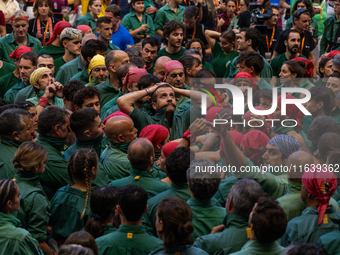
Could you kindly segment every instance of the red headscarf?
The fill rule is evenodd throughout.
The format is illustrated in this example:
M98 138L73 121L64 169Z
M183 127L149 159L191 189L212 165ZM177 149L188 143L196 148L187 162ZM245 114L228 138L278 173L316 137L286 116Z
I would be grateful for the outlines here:
M206 120L212 122L214 119L215 115L219 112L225 108L219 107L214 106L210 108L207 111L207 113L205 117Z
M310 61L302 57L298 57L298 58L291 59L294 61L302 61L306 63L307 67L307 69L305 69L305 73L307 77L312 77L314 66L314 64Z
M319 169L312 167L305 171L302 177L302 181L308 192L312 194L315 198L319 200L318 209L319 218L318 222L319 226L322 222L325 213L328 206L328 203L331 197L334 193L336 189L337 185L337 179L335 175L327 169L322 167Z
M68 22L64 21L60 21L54 26L53 35L49 40L46 45L48 45L52 43L55 39L57 35L60 35L63 30L68 27L72 27L72 25Z
M33 52L31 48L26 46L22 46L20 47L15 50L9 55L11 57L9 58L16 59L20 58L23 53L28 52Z
M331 51L327 56L327 58L333 58L335 55L340 54L340 50L333 50L335 51Z
M92 33L92 28L90 26L84 25L80 25L76 27L77 29L81 30L84 34L90 30L91 30Z
M233 140L238 147L240 147L241 143L241 139L242 140L244 136L241 132L235 131L229 131L229 133L231 136ZM220 146L221 152L225 154L225 152L222 142L222 138L220 141Z
M297 126L300 131L302 128L300 121L304 118L304 115L300 110L295 104L287 104L286 107L286 114L289 118L294 119L297 121ZM281 94L277 99L277 104L281 109ZM286 93L286 98L289 99L296 99L294 96L287 94Z
M161 125L154 124L152 125L148 125L142 129L141 134L140 132L139 138L143 137L148 139L153 145L155 147L165 140L169 134L169 133L168 129Z
M148 73L145 69L141 69L137 68L135 69L130 70L127 74L123 79L123 84L125 85L130 84L137 83L141 76L149 74Z
M246 78L249 82L253 90L253 94L256 91L257 87L254 77L250 74L246 72L240 72L236 74L233 81L232 80L232 85L236 85L235 84L238 78Z
M162 147L162 151L165 158L167 158L172 151L178 146L179 142L170 142L166 144Z
M167 75L172 71L178 69L182 69L184 72L184 68L183 66L180 62L176 60L172 60L172 61L167 62L164 67L165 72L164 81L165 83Z
M270 131L270 126L272 125L268 122L267 121L267 125L262 127L261 131L262 131L267 135L269 135ZM248 122L250 119L251 121L251 114L253 114L249 111L242 117ZM267 110L263 107L258 106L254 107L255 109L260 110ZM268 119L273 119L273 117L270 113L269 115L265 115L265 118Z
M245 134L241 142L241 146L251 155L249 158L252 162L259 164L261 162L262 156L265 152L265 148L270 140L268 136L263 132L258 130L254 130Z
M118 116L123 116L127 117L131 119L132 118L128 115L120 111L117 111L113 113L104 119L103 123L105 126L105 124L111 117Z

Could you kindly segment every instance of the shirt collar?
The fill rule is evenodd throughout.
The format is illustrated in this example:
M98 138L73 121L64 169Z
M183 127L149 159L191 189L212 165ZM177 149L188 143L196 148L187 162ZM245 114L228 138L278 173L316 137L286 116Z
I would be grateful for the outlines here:
M146 233L145 228L144 230L144 226L134 225L127 225L121 224L119 227L118 232L130 233L137 234L142 234ZM126 238L131 238L132 240L133 236L133 235L129 237Z
M227 228L231 226L234 226L240 228L247 228L248 226L248 218L245 217L234 213L227 212L226 216L224 220L224 224L226 227Z
M130 171L132 176L138 176L147 177L151 177L153 178L152 174L150 172L146 170L142 170L131 167L131 171Z

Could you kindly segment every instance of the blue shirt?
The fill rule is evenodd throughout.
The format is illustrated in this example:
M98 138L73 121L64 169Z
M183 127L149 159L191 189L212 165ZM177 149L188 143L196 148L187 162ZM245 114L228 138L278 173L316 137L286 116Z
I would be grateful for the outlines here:
M124 51L127 47L127 45L134 45L134 41L132 36L131 35L128 30L121 25L120 24L118 30L114 33L112 35L110 43L111 43L117 46L122 50Z

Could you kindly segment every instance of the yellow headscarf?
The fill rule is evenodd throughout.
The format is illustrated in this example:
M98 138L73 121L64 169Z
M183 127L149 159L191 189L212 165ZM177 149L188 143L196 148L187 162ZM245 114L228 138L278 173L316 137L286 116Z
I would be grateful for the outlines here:
M101 55L98 54L94 56L91 61L88 68L88 74L91 76L89 78L89 82L93 81L92 80L92 76L90 75L91 73L92 69L96 66L103 65L105 66L105 58Z
M36 69L30 76L30 80L29 80L31 85L34 86L35 82L36 84L42 74L45 72L51 72L51 70L45 67L43 67Z

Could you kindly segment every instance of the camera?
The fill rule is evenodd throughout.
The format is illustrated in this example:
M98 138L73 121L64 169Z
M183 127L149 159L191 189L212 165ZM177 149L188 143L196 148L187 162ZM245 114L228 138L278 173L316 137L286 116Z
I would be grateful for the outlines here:
M272 11L271 9L267 10L263 13L262 13L260 8L256 8L252 13L251 18L251 22L257 25L263 25L266 20L269 20L272 16Z

